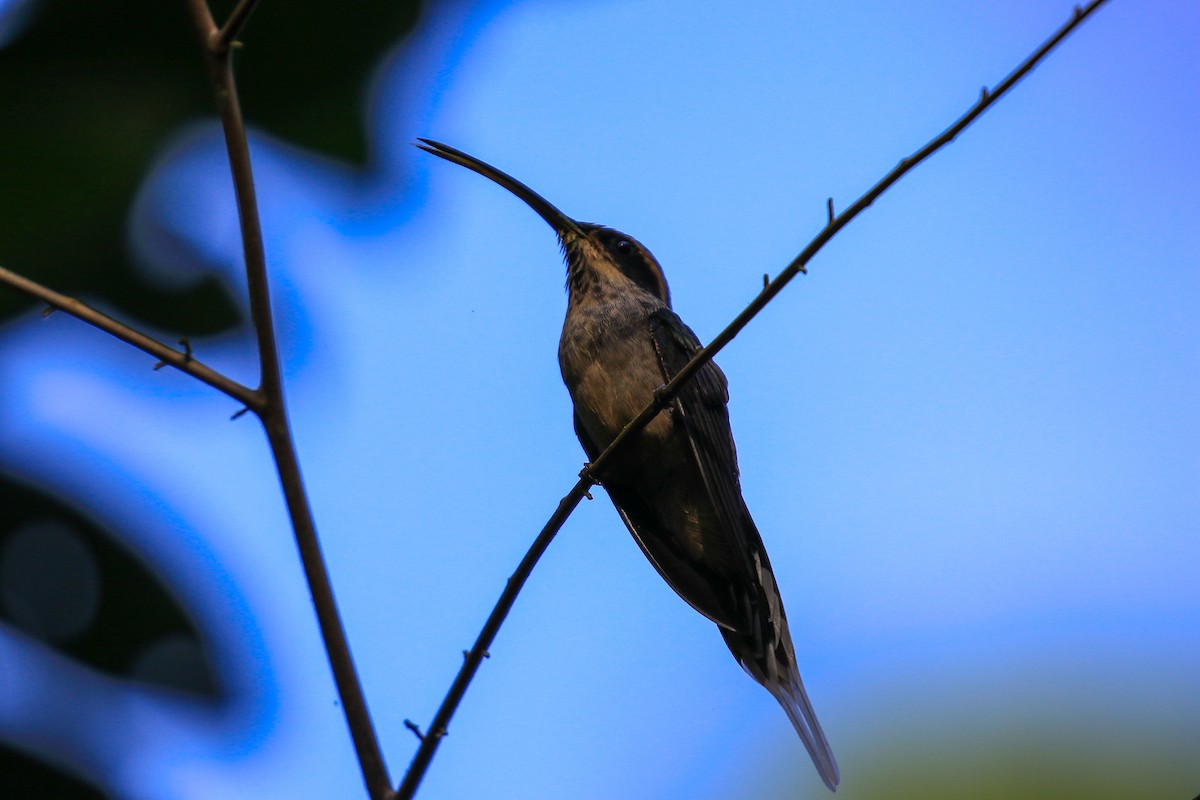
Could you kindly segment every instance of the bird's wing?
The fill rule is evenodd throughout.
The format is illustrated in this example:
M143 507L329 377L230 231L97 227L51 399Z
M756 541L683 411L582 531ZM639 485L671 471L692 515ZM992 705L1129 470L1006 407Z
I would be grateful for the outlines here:
M735 450L727 410L728 397L727 380L716 364L709 362L683 387L672 402L671 413L683 425L717 523L703 526L703 559L697 559L683 550L675 532L664 529L661 518L636 491L613 480L603 485L640 548L668 585L697 611L727 631L752 642L749 647L758 657L770 637L769 603L764 594L760 569L771 569L760 537L741 496ZM675 375L701 347L697 336L672 312L665 308L651 313L648 324L664 383ZM575 431L590 460L594 460L600 452L576 414Z
M636 493L615 485L605 484L605 488L623 521L645 556L668 585L697 611L721 627L732 630L737 626L729 616L728 602L722 602L714 591L716 577L677 549L674 537L663 531L656 517ZM575 431L590 461L594 461L600 453L576 414L574 418Z
M678 392L673 402L675 412L682 422L719 522L710 532L704 543L709 559L719 553L717 560L724 578L749 588L759 583L758 570L763 567L769 568L764 546L742 497L734 442L730 425L727 405L729 399L727 379L717 365L709 360ZM671 310L662 307L651 314L649 324L664 379L668 381L681 370L702 347L694 332Z
M733 592L729 618L735 623L721 632L741 666L779 700L828 787L834 791L840 779L836 761L811 705L798 672L782 604L762 540L741 495L735 452L728 416L728 393L725 375L710 361L677 393L673 407L682 420L706 486L720 521L704 544L707 555L720 546L728 550L728 559L720 563L722 575ZM702 347L697 337L671 310L663 308L651 314L650 327L666 381L678 373Z

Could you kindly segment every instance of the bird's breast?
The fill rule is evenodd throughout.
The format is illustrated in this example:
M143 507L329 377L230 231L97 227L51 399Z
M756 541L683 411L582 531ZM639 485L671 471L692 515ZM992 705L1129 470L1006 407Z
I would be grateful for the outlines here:
M661 305L613 303L597 303L569 308L559 349L561 372L572 397L581 434L598 450L604 450L628 423L653 399L653 391L666 382L651 330L650 315ZM620 497L639 498L645 516L639 537L657 537L666 548L718 569L724 561L719 534L713 549L710 534L720 527L682 423L671 407L660 412L612 461L601 480L620 508Z
M652 400L654 390L664 383L658 356L654 348L648 321L650 309L638 304L616 302L569 308L559 347L560 368L582 426L598 447L606 447L625 425ZM671 421L668 414L661 414L646 428L646 436L660 438L668 433Z

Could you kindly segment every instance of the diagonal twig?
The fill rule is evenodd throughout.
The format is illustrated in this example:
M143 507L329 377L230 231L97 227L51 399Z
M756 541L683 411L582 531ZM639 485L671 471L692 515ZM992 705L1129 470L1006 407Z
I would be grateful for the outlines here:
M159 365L170 365L211 386L252 409L262 408L263 398L258 392L234 380L194 358L189 345L181 352L113 318L77 299L60 293L8 269L0 267L0 282L48 304L49 309L60 310L160 359Z
M991 90L984 89L976 103L947 129L899 164L840 214L834 215L832 200L827 203L829 220L825 227L775 279L769 282L746 308L663 387L656 392L653 400L636 416L595 460L585 467L577 483L562 500L512 575L431 723L395 795L397 800L408 800L414 796L442 738L446 735L450 721L531 571L563 524L596 481L593 476L599 474L628 439L637 434L678 392L686 381L731 341L796 275L806 272L806 265L832 237L908 172L955 138L1044 59L1047 54L1107 0L1094 0L1083 7L1075 6L1072 18Z

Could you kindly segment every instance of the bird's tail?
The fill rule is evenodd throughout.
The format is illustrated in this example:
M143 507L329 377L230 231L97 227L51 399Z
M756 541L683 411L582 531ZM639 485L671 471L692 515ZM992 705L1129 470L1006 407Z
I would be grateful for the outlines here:
M835 791L840 781L840 773L834 756L821 727L798 674L793 677L790 685L783 685L772 680L764 684L780 704L789 718L824 782L831 791Z

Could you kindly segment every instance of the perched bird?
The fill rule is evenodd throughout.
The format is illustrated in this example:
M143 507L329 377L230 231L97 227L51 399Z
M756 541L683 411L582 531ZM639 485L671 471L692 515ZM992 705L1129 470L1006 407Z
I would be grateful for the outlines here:
M665 408L621 450L599 478L639 547L666 582L696 610L716 624L737 662L782 705L828 788L836 789L840 772L801 681L781 598L761 537L742 496L727 408L727 380L715 363L708 362ZM574 403L574 429L590 461L595 459L654 395L702 346L693 331L673 312L663 270L647 249L628 235L603 226L575 221L511 176L459 150L426 138L417 147L481 174L518 196L555 229L567 266L568 305L558 353L562 376Z

